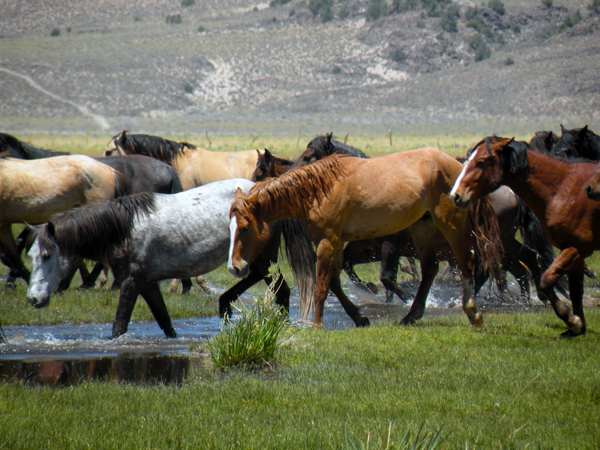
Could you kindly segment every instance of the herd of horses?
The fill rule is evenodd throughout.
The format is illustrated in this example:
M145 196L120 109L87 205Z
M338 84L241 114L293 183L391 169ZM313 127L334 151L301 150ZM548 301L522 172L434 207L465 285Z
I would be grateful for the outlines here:
M355 264L381 260L380 278L389 301L396 294L403 302L413 297L396 283L400 257L415 258L420 262L421 280L410 309L400 324L411 324L423 316L429 291L439 270L439 261L445 260L460 271L463 285L462 307L472 325L480 327L484 318L475 303L475 295L490 277L503 289L506 270L514 275L526 300L530 295L529 280L535 283L540 299L549 302L568 328L563 337L579 336L587 331L582 303L585 259L600 247L600 236L593 235L600 219L600 138L586 127L566 131L561 125L562 136L540 131L527 143L491 135L475 145L461 161L433 147L370 158L361 151L336 140L332 134L315 137L295 162L276 156L268 151L214 152L155 136L122 132L112 138L103 157L96 158L38 149L7 134L0 134L0 257L10 270L7 285L17 276L28 282L27 299L35 308L48 305L51 293L65 288L78 268L87 287L103 267L110 267L120 295L112 333L114 338L126 332L138 295L143 297L167 337L176 337L158 282L167 279L183 279L188 290L193 277L205 274L227 262L228 270L241 280L218 298L221 317L231 316L231 305L247 288L262 280L274 288L277 303L288 310L290 289L282 275L269 273L269 266L277 261L282 241L300 292L300 319L313 318L313 326L322 327L325 298L331 290L357 326L369 326L369 321L343 292L340 274L344 269L353 281L361 283L353 268ZM12 223L29 224L18 239L13 238ZM25 247L31 259L31 272L22 264L21 253ZM572 311L558 297L557 292L571 299ZM91 274L86 270L86 259L98 263ZM555 259L553 247L561 251Z

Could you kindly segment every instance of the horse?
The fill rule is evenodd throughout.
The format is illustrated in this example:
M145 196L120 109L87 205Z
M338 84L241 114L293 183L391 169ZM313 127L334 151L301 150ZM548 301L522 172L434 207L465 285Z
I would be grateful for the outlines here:
M472 293L473 256L470 245L475 241L475 249L482 261L492 267L498 259L500 248L497 225L488 200L483 198L470 213L455 207L449 200L449 192L462 167L455 159L437 149L427 148L370 159L334 155L310 165L258 183L246 195L239 189L230 210L231 249L229 253L228 268L233 275L242 278L248 274L250 265L269 239L268 224L276 220L295 218L305 223L310 237L317 249L317 281L315 291L315 309L313 327L323 327L323 306L330 288L336 296L357 327L369 326L369 321L347 297L341 288L340 273L342 267L344 242L388 235L410 227L424 270L436 274L439 268L435 252L435 236L438 231L450 245L463 276L463 309L473 326L482 326L483 318L476 306ZM410 310L401 323L409 324L422 317L429 288L422 283ZM479 230L475 239L470 224ZM431 214L431 220L421 220L426 213ZM481 231L479 225L485 225L485 231Z
M22 141L11 135L6 133L0 133L0 153L8 152L7 156L20 159L37 159L58 156L62 156L69 155L69 152L61 152L37 148L30 144Z
M536 217L509 188L500 189L490 195L490 200L499 222L501 238L504 250L502 261L503 269L513 274L519 285L521 298L526 302L530 302L530 273L538 289L542 272L553 262L554 256L552 247L546 238ZM375 239L350 242L345 246L343 269L348 275L352 282L372 291L375 290L360 279L354 270L354 265L381 260L380 280L386 289L386 300L391 301L391 295L397 294L403 301L411 296L396 284L396 279L400 256L407 257L410 264L417 256L410 230L406 229L395 234ZM336 153L368 158L362 151L336 141L331 134L319 136L310 141L305 152L293 163L286 159L269 157L268 151L259 155L256 169L253 175L253 181L261 181L269 177L276 177L290 169L295 164L302 167ZM537 132L532 141L545 148L551 147L551 142L558 139L554 132ZM474 281L474 292L476 296L489 278L489 274L476 266ZM448 246L442 244L435 252L443 259L455 264L453 256ZM562 281L557 285L560 292L566 295L566 284ZM516 237L516 231L520 231L524 242L519 242ZM543 292L540 299L546 301Z
M173 195L146 193L123 197L99 204L90 204L56 215L46 224L35 229L30 238L28 254L31 258L32 274L26 299L37 308L48 305L51 295L67 272L72 258L84 258L102 262L110 266L115 276L123 279L120 290L117 310L111 337L118 337L126 332L137 299L140 294L150 308L158 324L167 337L177 337L157 282L164 279L193 277L214 270L227 261L229 245L228 212L237 189L247 192L254 183L241 179L232 179L213 183ZM260 280L265 280L269 285L273 281L267 270L271 262L277 260L280 232L286 233L286 226L272 228L273 239L269 241L251 269L249 278L238 283L219 298L219 309L222 316L231 314L230 304L246 289ZM277 303L288 309L290 289L280 274L274 284ZM298 255L288 255L293 269L306 265L306 261L293 262Z
M473 147L468 154L468 158L451 191L452 202L458 207L468 208L470 204L503 185L509 186L537 216L550 242L561 251L542 277L540 287L549 299L557 316L569 327L560 337L573 337L585 334L586 328L582 301L584 286L585 259L600 247L600 235L597 231L600 225L600 204L588 199L583 189L597 166L592 163L578 163L560 160L534 150L525 142L516 141L512 138L488 136ZM573 314L564 303L560 301L552 287L562 275L567 275Z
M551 151L551 155L558 156L571 160L578 158L591 161L600 161L600 136L596 135L593 131L589 130L587 125L581 128L567 130L561 123L561 129L562 135Z
M100 163L87 156L79 155L65 155L45 159L27 160L8 158L0 159L0 178L2 182L0 188L0 245L4 253L4 261L13 269L15 274L27 282L29 281L29 272L23 263L12 233L12 223L40 224L47 221L53 214L76 207L88 202L113 199L124 194L124 180L121 174L108 166Z
M186 190L212 182L226 179L237 178L250 179L256 166L257 158L257 152L253 150L232 152L216 152L203 149L186 142L177 142L165 139L161 137L142 134L128 134L124 129L122 132L112 137L105 152L105 156L110 156L115 150L121 154L141 154L152 157L169 164L177 169L182 183L183 189Z

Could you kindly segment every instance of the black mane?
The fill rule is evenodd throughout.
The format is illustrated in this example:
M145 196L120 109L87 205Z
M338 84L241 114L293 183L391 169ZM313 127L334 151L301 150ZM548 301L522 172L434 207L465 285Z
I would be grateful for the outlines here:
M8 152L7 156L9 157L28 160L45 158L64 155L68 155L71 153L65 152L51 151L49 150L37 148L27 143L23 142L11 135L4 133L0 133L0 153Z
M186 148L191 149L196 149L195 145L185 142L177 142L156 136L141 134L126 134L124 130L121 134L116 135L112 138L116 146L122 148L125 153L139 154L152 157L161 161L171 164L184 152Z
M576 159L596 162L600 160L600 137L592 131L588 129L587 124L586 127L567 130L561 124L562 136L552 149L551 154L555 156L570 160Z
M155 210L155 197L153 193L142 193L129 196L121 197L108 202L90 203L74 209L56 214L49 220L54 226L54 237L63 254L67 256L74 256L97 261L111 260L116 250L124 246L131 237L132 226L135 218L141 215L148 215ZM43 248L52 249L47 227L43 226L35 229L28 239L27 248L31 247L35 238L39 236Z
M500 151L498 156L500 164L505 172L513 174L528 166L528 150L537 151L537 150L531 147L527 142L511 140L510 138L500 137L493 135L485 138L473 146L467 153L467 159L475 149L485 144L488 153L492 153L490 147L492 143L506 140L506 141L510 141L501 153Z
M334 154L342 154L362 158L370 158L360 150L333 139L336 138L330 133L326 135L319 136L310 141L306 148L313 146L312 147L318 160Z

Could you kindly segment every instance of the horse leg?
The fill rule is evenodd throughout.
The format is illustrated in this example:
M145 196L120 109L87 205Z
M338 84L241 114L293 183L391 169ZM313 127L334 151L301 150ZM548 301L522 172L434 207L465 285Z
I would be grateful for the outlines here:
M219 297L219 314L221 318L230 318L232 314L231 307L231 303L237 300L242 293L255 284L264 279L263 275L257 270L252 270L251 268L249 275L245 278L241 280L225 292Z
M370 325L369 319L361 314L359 308L347 297L343 291L339 275L340 271L339 270L331 276L330 287L332 291L336 296L347 314L354 322L357 327L366 327Z
M119 295L119 300L115 320L113 324L112 335L113 338L118 337L127 332L133 309L137 300L137 298L140 293L140 289L137 282L132 277L128 277L122 283Z
M503 259L503 267L514 276L517 281L519 285L520 291L520 296L522 300L529 304L531 299L530 286L530 273L522 263L517 259L509 255L505 255Z
M158 282L152 282L147 284L141 289L140 293L148 305L158 324L168 338L174 338L178 336L173 326L162 295L159 288Z
M400 322L401 325L407 325L412 324L423 316L426 304L426 300L439 269L439 264L435 250L435 245L433 239L435 232L435 228L432 224L418 223L410 228L414 243L416 252L420 261L421 271L421 282L418 290L409 312Z
M20 257L20 253L13 237L11 224L6 224L1 226L0 227L0 245L4 254L3 262L4 261L8 262L7 266L11 269L14 269L15 273L26 282L29 283L30 272L24 265Z
M343 256L343 269L353 283L360 286L374 294L378 293L376 285L370 282L367 283L360 279L354 270L354 265L358 263L360 260L359 256L363 248L363 241L354 241L348 243L344 249Z
M582 304L583 289L584 261L577 249L571 247L563 250L542 276L540 287L549 299L557 316L567 324L569 330L561 335L563 337L572 337L584 334L586 330ZM573 305L573 315L571 315L568 306L559 299L553 288L557 280L564 274L568 274L571 301Z
M381 257L380 280L386 289L386 302L391 302L393 299L393 294L396 294L405 304L408 299L412 298L412 295L397 285L397 274L399 265L400 253L398 245L394 245L393 241L387 240L383 242L381 250Z

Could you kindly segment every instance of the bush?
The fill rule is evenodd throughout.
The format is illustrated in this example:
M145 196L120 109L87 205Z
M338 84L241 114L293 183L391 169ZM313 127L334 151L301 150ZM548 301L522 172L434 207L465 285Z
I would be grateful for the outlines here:
M441 25L442 29L448 32L457 32L457 20L459 16L459 7L455 5L452 5L447 8L442 15L441 21Z
M511 58L509 57L504 60L504 64L505 66L509 66L514 64L514 60Z
M198 29L198 32L201 33L205 32L206 30L206 28L204 26L200 25Z
M511 31L512 31L515 33L519 33L521 32L521 28L519 23L517 21L513 21L510 26Z
M292 0L271 0L269 4L270 7L275 7L279 5L283 5L288 3Z
M329 3L325 3L322 7L320 12L321 20L324 23L331 21L334 17L333 12Z
M341 73L341 68L339 66L335 65L334 65L332 69L332 73L334 74L338 74Z
M385 5L382 0L372 0L365 12L365 16L368 21L374 21L379 19L383 15L384 11Z
M275 354L280 345L281 337L289 326L287 314L279 307L273 303L274 295L270 289L262 300L256 299L251 310L244 308L238 309L240 316L232 322L225 324L220 334L208 341L207 345L214 364L220 370L225 370L233 368L252 369L259 369L275 361Z
M51 30L50 35L50 36L55 37L59 36L60 34L60 30L57 28L55 28Z
M600 0L592 0L588 6L587 7L588 10L592 11L599 7L600 7Z
M347 7L345 6L343 6L340 10L338 15L340 19L346 19L348 16L349 18L350 13Z
M500 15L504 15L505 13L505 7L504 3L500 0L489 0L488 5L488 7Z
M172 15L166 16L166 23L169 24L178 24L182 23L182 16L179 14L174 14L176 15Z
M181 0L181 3L182 7L189 7L194 5L195 4L195 0Z
M551 8L553 5L553 0L542 0L541 2L543 6L547 8Z
M391 59L395 62L401 62L405 61L408 57L404 49L399 48L394 50L391 54Z
M491 50L489 46L485 42L479 33L472 36L467 39L467 43L475 52L475 61L478 62L488 58L491 56Z

